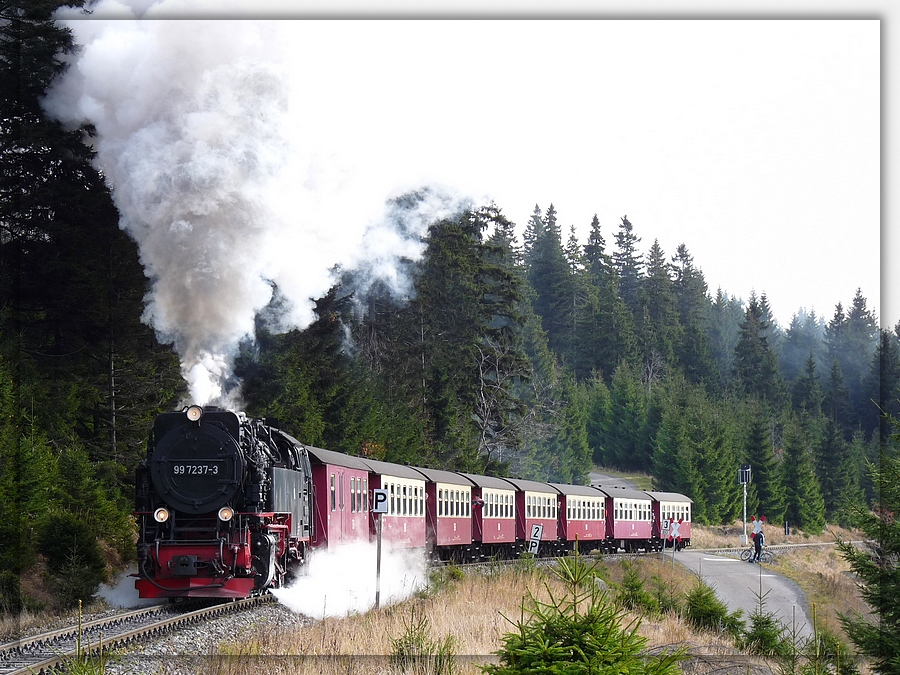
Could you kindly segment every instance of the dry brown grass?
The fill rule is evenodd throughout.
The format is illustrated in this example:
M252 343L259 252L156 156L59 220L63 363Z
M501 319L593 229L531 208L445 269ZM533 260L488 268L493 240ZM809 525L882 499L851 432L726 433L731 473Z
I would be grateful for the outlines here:
M524 566L490 574L469 574L428 597L419 597L399 605L342 619L330 618L288 631L269 626L257 628L237 642L222 646L222 656L209 664L207 672L222 675L242 675L263 670L273 673L361 674L436 673L427 662L405 672L390 665L391 643L423 617L427 617L427 632L434 642L453 639L454 672L463 675L481 673L480 667L501 647L503 638L523 616L523 599L530 594L546 600L548 589L559 597L566 591L552 576ZM806 548L777 556L775 568L801 584L815 608L818 622L846 641L837 618L837 611L865 611L847 565L834 549ZM627 613L624 622L639 621L638 633L647 639L650 652L679 646L687 648L692 658L684 663L685 673L721 672L723 665L745 673L769 673L771 667L764 660L749 658L739 653L728 638L713 633L699 633L675 615L649 618ZM697 579L683 568L650 556L635 563L651 592L654 580L680 597L690 591ZM741 522L726 528L694 528L694 547L740 547ZM849 540L857 538L852 532L834 530L814 536L797 532L785 538L784 532L770 526L767 530L769 544L832 542L836 535ZM600 575L613 586L621 582L625 571L621 564L599 562Z
M426 666L404 672L390 665L391 643L422 617L427 617L430 637L437 642L452 638L456 656L454 672L465 675L481 672L479 666L493 659L491 655L501 647L503 635L515 629L514 622L523 619L523 599L530 595L545 601L550 592L561 598L567 590L553 575L529 568L518 568L491 574L468 574L430 597L419 597L396 606L345 618L328 618L303 627L283 631L273 627L260 627L239 641L222 647L223 656L210 664L208 672L220 675L241 675L258 672L262 664L267 672L336 674L341 673L369 673L432 672ZM699 634L674 615L650 618L631 613L624 616L624 623L639 622L638 633L647 638L652 649L683 646L698 654L735 654L727 639L714 634ZM637 563L643 577L649 581L653 576L677 593L687 592L696 581L685 569L653 559ZM624 572L621 565L600 563L601 574L611 585L620 582Z

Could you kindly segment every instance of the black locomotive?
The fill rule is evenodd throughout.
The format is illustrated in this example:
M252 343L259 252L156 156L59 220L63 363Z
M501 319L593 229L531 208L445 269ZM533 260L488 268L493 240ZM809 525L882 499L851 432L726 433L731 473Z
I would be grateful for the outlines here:
M136 515L139 521L138 561L139 569L136 585L141 597L243 597L282 585L305 561L312 532L312 473L306 447L268 421L247 418L244 414L216 408L192 406L181 412L162 413L156 420L150 436L147 455L136 472Z

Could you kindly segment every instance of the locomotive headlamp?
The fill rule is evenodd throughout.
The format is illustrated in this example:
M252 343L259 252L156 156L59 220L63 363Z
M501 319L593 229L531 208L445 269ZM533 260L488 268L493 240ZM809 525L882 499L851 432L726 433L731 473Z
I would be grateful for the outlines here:
M156 521L160 523L166 522L169 518L170 514L168 510L164 507L160 507L155 510L153 516Z
M218 517L221 521L226 522L230 521L234 517L234 512L231 508L226 506L221 508L218 512Z
M203 412L202 407L196 405L192 405L186 409L186 415L189 421L194 422L198 422L202 416Z

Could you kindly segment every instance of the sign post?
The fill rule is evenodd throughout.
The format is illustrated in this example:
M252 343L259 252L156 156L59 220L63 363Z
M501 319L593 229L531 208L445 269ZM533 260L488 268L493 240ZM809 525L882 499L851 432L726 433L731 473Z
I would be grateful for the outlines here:
M372 512L376 519L376 578L375 609L380 609L380 587L382 544L382 518L383 514L388 512L388 491L384 489L373 489Z
M536 557L537 556L540 543L542 536L543 528L543 524L532 524L531 533L528 552L532 554Z
M743 532L741 540L741 545L746 546L748 541L747 532L747 486L751 480L751 468L749 464L743 464L739 471L739 482L743 487Z

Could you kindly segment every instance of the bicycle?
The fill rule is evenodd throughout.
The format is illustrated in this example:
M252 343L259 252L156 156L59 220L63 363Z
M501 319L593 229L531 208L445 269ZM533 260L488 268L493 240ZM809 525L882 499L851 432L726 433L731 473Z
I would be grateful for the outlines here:
M770 564L774 561L774 556L764 544L760 556L760 562ZM746 561L750 561L755 555L755 548L752 546L742 551L741 556L741 560Z

